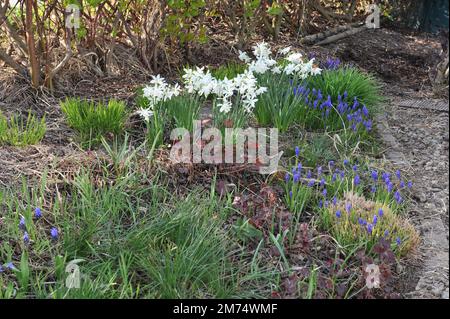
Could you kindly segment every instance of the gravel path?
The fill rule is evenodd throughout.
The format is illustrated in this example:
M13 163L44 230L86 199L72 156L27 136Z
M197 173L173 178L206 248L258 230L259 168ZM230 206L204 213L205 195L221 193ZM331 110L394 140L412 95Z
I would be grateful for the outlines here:
M449 298L449 195L449 111L438 111L405 107L405 97L401 98L392 98L384 114L378 118L378 126L382 137L387 147L386 158L406 172L413 181L416 195L410 208L409 215L423 237L419 258L420 264L413 279L414 286L409 286L412 291L404 296L408 298Z

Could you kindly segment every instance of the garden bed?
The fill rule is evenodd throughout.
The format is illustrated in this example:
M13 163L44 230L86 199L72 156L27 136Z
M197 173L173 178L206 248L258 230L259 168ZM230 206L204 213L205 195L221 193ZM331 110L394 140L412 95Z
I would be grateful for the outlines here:
M367 122L384 106L381 100L359 101L360 114L352 114L355 118L367 112L371 115L360 120L351 136L342 131L341 121L321 119L320 112L307 119L293 113L300 105L288 106L280 118L269 106L278 99L277 91L270 92L273 74L267 79L258 78L258 86L268 86L268 92L261 92L254 107L260 110L247 121L258 126L277 126L281 129L280 148L284 152L277 174L264 175L258 174L258 165L232 164L217 165L197 164L173 164L170 159L170 140L164 130L157 149L158 134L146 135L146 123L136 113L126 118L121 131L99 132L98 136L80 137L80 128L60 111L62 99L26 94L29 102L23 108L24 115L30 107L38 119L46 115L47 133L39 145L22 147L0 145L0 197L5 214L0 216L0 229L5 236L0 240L0 263L4 262L0 279L1 297L24 297L189 298L252 297L275 298L393 298L405 296L415 287L420 276L422 244L410 222L419 230L425 207L415 204L422 201L425 177L416 178L412 186L404 176L412 177L412 172L387 160L385 144L378 142L377 124ZM362 58L360 49L351 38L333 49L308 48L306 53L317 52L327 72L338 72L343 66L327 65L326 56L334 55L378 74L385 82L402 80L402 85L386 92L399 92L407 87L416 91L427 87L423 64L399 54L397 63L375 53ZM135 94L145 83L137 81L124 89L115 81L99 83L99 90L71 94L100 101L105 96L123 101L131 111L148 107L148 102ZM72 260L78 261L83 277L81 289L68 289L64 286L65 266ZM405 43L424 59L430 53L404 35L389 30L387 43ZM214 108L225 103L206 97L208 109L202 120L215 121ZM303 115L309 112L307 98L313 97L323 103L328 100L310 92L301 95ZM379 281L367 283L369 265L376 265L380 271ZM0 108L7 119L19 110L9 101ZM367 52L385 52L374 39L368 42ZM448 146L448 115L440 129ZM343 90L332 92L332 104L337 107ZM363 94L346 92L351 95L342 105L349 103ZM414 83L406 79L392 77L415 73ZM369 94L376 89L377 80L369 78ZM231 122L231 127L245 115L237 112ZM265 94L274 94L265 104L269 107L263 110L260 103L266 100ZM448 197L448 182L442 181L443 195ZM375 34L384 37L387 31L368 32L371 38ZM386 219L391 228L376 229ZM224 117L218 125L230 125L230 118ZM366 112L361 106L366 102L371 104ZM147 124L147 132L152 132L151 119ZM407 147L411 141L398 140ZM234 66L224 70L234 74ZM122 131L130 133L125 141ZM443 160L445 171L445 154L439 153ZM323 123L337 126L324 128ZM388 124L394 128L398 120Z

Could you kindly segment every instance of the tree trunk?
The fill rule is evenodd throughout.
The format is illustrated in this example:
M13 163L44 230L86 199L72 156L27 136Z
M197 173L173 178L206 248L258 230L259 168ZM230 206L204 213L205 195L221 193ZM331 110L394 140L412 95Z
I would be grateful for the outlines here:
M31 70L31 78L32 86L36 88L40 86L40 70L36 52L34 36L33 23L33 0L26 0L26 32L27 38L28 52Z

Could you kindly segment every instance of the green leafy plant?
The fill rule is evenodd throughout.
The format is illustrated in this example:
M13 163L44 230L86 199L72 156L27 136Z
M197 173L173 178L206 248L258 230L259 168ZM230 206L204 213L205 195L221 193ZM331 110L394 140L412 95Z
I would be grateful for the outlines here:
M256 240L260 241L262 239L263 235L262 231L256 228L252 225L251 224L249 219L247 219L239 218L233 226L233 228L235 232L237 237L244 242L244 243L252 240Z
M235 62L228 62L228 63L212 69L211 72L214 77L221 80L226 79L224 78L230 79L234 78L239 74L240 74L244 73L247 68L248 67L244 64Z
M175 101L175 97L168 101L156 103L153 107L151 114L146 114L143 118L146 125L146 141L148 147L156 149L164 143L164 133L167 126L172 124L171 120L176 121L170 114L176 115L180 119L186 120L191 117L185 113L187 112L182 112L182 114L176 114L175 110L169 110L168 104L180 110L183 106L182 100ZM148 108L149 101L143 94L143 90L142 88L137 91L136 104L142 110ZM189 107L194 107L193 102Z
M37 144L42 140L46 132L46 126L45 117L39 120L30 111L25 121L22 116L15 115L8 121L0 112L0 144L8 144L14 146L24 146Z
M196 28L196 23L204 17L204 11L206 7L206 0L193 0L189 1L179 0L169 0L167 4L170 11L166 19L164 27L161 30L161 34L166 37L179 40L182 45L188 45L194 42L203 43L207 42L206 27L200 23L200 27Z
M220 99L214 99L212 108L213 118L213 122L215 127L220 129L224 135L224 133L226 128L243 128L248 122L250 118L250 114L246 111L242 105L241 97L238 94L232 101L232 106L230 112L226 113L220 111L219 102L220 104Z
M260 85L267 88L267 92L259 97L259 99L254 110L254 114L258 123L261 125L266 126L272 125L279 129L282 132L287 131L293 123L294 123L300 102L293 93L293 84L297 80L293 80L285 74L273 74L269 72L258 77L258 81Z
M112 99L106 104L93 102L76 98L68 98L63 102L61 104L61 108L66 118L69 125L79 133L83 146L89 146L99 144L102 136L109 134L120 135L123 131L127 115L125 105L123 102Z
M354 67L344 67L333 70L324 70L321 75L313 77L309 77L306 81L307 86L321 91L324 96L330 96L333 101L338 101L339 96L347 92L349 98L352 99L356 98L359 102L359 103L367 106L371 112L375 112L377 107L384 101L380 93L381 87L379 82L371 74L365 73Z
M8 128L8 122L6 117L0 112L0 144L4 143L6 140L6 135Z
M316 135L306 142L306 141L300 145L304 165L310 167L315 167L319 164L323 163L327 163L337 157L334 147L332 138L326 135L320 134L321 135Z
M199 119L199 113L202 107L204 102L203 98L197 95L193 94L182 94L182 95L175 97L164 103L161 107L165 109L177 128L184 128L192 132L193 126L193 121Z

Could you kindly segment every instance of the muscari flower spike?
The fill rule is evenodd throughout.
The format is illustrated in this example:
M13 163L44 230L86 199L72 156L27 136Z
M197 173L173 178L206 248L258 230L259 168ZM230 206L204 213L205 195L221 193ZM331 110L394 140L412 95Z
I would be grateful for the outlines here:
M322 170L323 172L322 166L318 166L317 168L317 172L318 176L321 176L322 174Z
M53 240L57 240L59 236L59 234L57 228L53 227L52 228L50 232L51 237Z
M378 223L378 216L376 215L373 216L373 220L372 224L375 225Z
M290 180L290 175L291 174L287 173L285 175L285 181L287 184Z
M30 240L29 234L25 231L23 236L23 240L25 244L28 244Z
M342 215L340 210L339 210L337 211L336 212L336 216L337 218L341 218Z
M399 191L396 191L394 195L394 197L398 204L402 203L403 200Z
M392 183L389 182L386 187L389 194L390 193L393 191L393 187L394 187Z
M19 229L24 230L26 230L26 221L24 217L22 215L19 222Z
M378 212L379 217L383 217L384 213L383 209L381 207Z
M352 207L351 203L346 203L345 208L346 208L346 212L349 213L351 212Z
M354 178L354 182L355 186L359 186L361 182L360 180L360 176L358 175L357 174Z
M374 169L371 173L371 176L372 178L375 182L378 181L378 172L375 170Z
M9 270L15 270L16 268L13 263L14 262L9 262L4 266Z
M36 208L35 211L35 217L36 219L40 219L42 217L42 213L40 208Z

